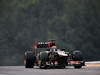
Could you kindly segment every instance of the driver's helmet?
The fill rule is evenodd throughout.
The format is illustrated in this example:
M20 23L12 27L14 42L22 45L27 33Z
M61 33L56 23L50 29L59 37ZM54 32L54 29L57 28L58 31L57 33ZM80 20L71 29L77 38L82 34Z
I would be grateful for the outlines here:
M52 48L51 47L50 52L54 52L58 50L56 48Z
M57 46L53 46L50 48L57 48Z

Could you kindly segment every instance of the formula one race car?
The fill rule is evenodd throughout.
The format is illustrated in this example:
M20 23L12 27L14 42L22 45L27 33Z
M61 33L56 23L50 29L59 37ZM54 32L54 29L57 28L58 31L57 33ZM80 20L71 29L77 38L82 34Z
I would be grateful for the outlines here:
M25 68L33 68L35 66L40 66L38 67L42 69L51 68L64 68L69 65L75 66L73 67L76 68L80 68L85 65L85 61L84 63L83 58L81 55L81 52L79 51L73 51L72 53L66 52L65 53L64 49L61 49L57 48L55 41L49 41L47 42L38 42L34 44L33 49L32 51L26 51L25 53L25 57L24 55L25 59L24 60Z

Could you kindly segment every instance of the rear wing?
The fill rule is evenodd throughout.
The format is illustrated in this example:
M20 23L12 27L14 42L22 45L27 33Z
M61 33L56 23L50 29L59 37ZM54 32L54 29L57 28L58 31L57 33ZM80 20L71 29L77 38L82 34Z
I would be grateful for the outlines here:
M46 42L36 42L33 44L33 48L53 48L51 47L56 46L57 47L55 42L53 41L50 41Z

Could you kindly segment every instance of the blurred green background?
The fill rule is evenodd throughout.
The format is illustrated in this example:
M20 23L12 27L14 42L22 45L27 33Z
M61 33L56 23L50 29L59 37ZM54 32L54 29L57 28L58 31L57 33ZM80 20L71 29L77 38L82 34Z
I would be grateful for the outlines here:
M0 0L0 65L22 65L23 63L23 57L25 50L29 50L34 42L34 41L38 40L42 40L42 41L51 39L55 39L59 45L63 48L67 48L65 49L69 51L76 50L81 50L83 53L86 60L100 60L100 16L100 0Z

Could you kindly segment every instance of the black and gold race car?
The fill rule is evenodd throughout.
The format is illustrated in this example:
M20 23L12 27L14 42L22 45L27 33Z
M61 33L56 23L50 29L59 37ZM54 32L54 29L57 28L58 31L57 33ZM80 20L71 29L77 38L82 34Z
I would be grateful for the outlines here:
M79 51L74 51L70 53L71 52L66 52L65 49L61 49L57 48L57 47L54 41L49 41L47 42L36 42L33 46L33 50L29 51L26 51L25 54L24 59L24 63L26 68L33 68L35 66L40 66L38 67L42 69L51 68L65 68L65 67L70 65L73 66L75 67L73 68L80 68L85 65L85 62L83 60L82 53Z

